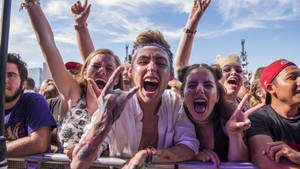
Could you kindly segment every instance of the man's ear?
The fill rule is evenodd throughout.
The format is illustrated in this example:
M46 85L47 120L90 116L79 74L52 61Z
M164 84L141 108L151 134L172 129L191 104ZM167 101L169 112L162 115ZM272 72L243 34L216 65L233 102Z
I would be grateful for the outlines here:
M271 94L274 94L275 92L275 88L276 88L274 84L270 84L268 85L267 86L267 92Z

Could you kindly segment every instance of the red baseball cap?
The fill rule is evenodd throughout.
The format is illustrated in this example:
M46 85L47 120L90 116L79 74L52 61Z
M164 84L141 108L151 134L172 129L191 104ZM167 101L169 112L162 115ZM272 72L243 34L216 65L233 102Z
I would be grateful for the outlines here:
M81 64L77 62L69 61L71 62L67 62L65 65L66 69L79 68L81 68L82 64Z
M289 61L285 59L279 59L271 64L265 68L264 69L260 77L260 81L261 85L267 94L266 99L266 103L267 105L271 103L271 99L270 95L267 91L267 87L273 80L282 70L288 66L292 65L296 65L294 63Z

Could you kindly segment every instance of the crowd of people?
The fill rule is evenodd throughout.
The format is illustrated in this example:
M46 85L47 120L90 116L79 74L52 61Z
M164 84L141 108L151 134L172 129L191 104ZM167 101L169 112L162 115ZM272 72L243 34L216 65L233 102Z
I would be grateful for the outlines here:
M223 58L218 54L215 65L209 65L202 63L188 65L195 34L200 20L210 3L210 0L195 0L174 58L169 45L160 31L150 30L140 33L135 40L131 59L122 62L110 49L95 49L88 30L87 21L92 6L86 0L82 3L78 1L70 8L74 18L78 46L83 63L71 62L64 64L62 57L56 46L53 33L38 0L24 0L22 7L26 9L38 42L48 66L52 79L44 81L38 93L28 75L26 65L17 54L9 53L7 61L5 100L5 132L8 157L23 156L46 152L66 154L71 161L71 169L88 168L95 159L102 156L120 157L129 159L121 168L143 168L146 164L163 162L172 163L188 161L211 162L217 167L223 162L252 162L260 168L299 168L300 160L300 98L300 70L295 63L282 59L275 60L269 66L258 68L251 83L251 74L244 78L239 56L235 53Z

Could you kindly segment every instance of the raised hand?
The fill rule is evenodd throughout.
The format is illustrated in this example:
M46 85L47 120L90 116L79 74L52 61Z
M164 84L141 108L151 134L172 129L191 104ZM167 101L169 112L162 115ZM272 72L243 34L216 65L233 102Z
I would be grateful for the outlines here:
M197 154L196 159L202 162L209 162L209 161L213 162L213 163L215 167L215 168L219 168L218 167L220 164L220 160L217 154L211 150L207 149L204 149L202 150Z
M91 123L87 133L85 133L83 137L84 137L74 149L73 154L73 159L71 163L71 169L78 168L87 168L91 163L97 155L99 147L107 135L110 130L112 125L120 116L128 100L137 92L138 88L136 87L129 91L113 90L114 83L117 78L122 70L122 67L118 67L112 75L108 81L104 88L100 93L99 89L93 86L93 82L91 83L97 97L98 94L98 99L99 107L97 111L93 114Z
M84 0L84 2L85 3L81 4L80 0L77 1L77 2L72 5L71 10L76 24L81 25L85 24L90 12L90 10L91 4L88 4L88 0Z
M264 155L268 156L268 158L279 163L281 157L284 157L288 159L292 162L296 164L299 164L300 162L300 152L297 151L292 148L285 143L286 142L280 141L275 141L277 142L273 142L267 143L267 145L265 149L262 153Z
M193 29L194 30L196 29L197 26L200 19L204 13L206 9L209 5L211 1L212 0L194 0L194 2L191 12L190 12L188 24L192 24L193 25L191 29ZM196 26L196 27L195 27L193 26ZM194 27L195 28L194 29L193 28Z
M114 85L114 81L118 78L118 76L123 69L123 67L118 67L111 77L108 81L106 85L103 89L99 98L98 99L98 105L100 110L109 112L113 118L113 120L115 120L119 117L125 106L128 100L137 92L138 88L139 87L135 87L129 91L124 91L117 89L118 90L113 90Z
M228 135L237 134L242 132L250 128L251 124L251 123L248 117L255 112L264 106L266 105L263 103L256 106L248 110L244 113L242 112L244 106L250 95L251 94L246 94L242 100L239 104L237 108L230 118L227 122L225 128L226 128L226 132Z

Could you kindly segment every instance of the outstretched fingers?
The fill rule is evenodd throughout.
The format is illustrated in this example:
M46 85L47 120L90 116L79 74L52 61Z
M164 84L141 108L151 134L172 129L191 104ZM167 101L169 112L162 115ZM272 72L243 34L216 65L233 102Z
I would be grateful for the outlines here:
M135 87L131 89L130 90L130 91L126 93L126 100L128 100L138 91L139 87Z
M104 96L108 94L108 92L112 90L113 89L115 80L118 78L120 73L122 72L123 68L122 66L119 66L113 73L112 75L107 82L104 88L103 89L101 94Z
M248 92L243 98L241 102L239 104L237 108L238 111L242 111L243 108L245 104L250 96L250 95Z
M88 0L84 0L84 1L83 5L82 5L85 10L86 6L87 8Z
M101 91L98 87L96 83L93 79L89 78L87 79L89 84L90 84L90 86L93 90L97 98L100 96L101 92Z
M244 113L244 114L246 118L257 111L258 110L265 106L265 103L262 103L256 106L251 108Z

